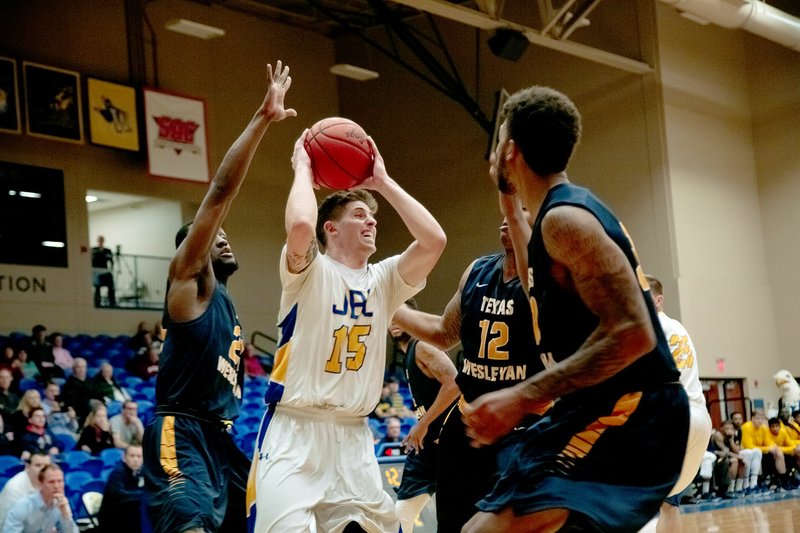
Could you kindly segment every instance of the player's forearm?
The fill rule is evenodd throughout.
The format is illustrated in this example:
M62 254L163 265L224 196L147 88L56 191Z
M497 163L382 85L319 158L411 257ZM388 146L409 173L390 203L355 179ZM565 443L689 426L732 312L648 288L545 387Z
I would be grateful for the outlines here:
M310 166L306 163L296 164L294 180L289 195L286 206L285 217L285 227L287 234L291 235L293 231L300 227L304 228L307 233L311 227L312 233L316 225L317 217L317 206L313 186L313 180Z
M445 322L441 316L410 309L406 307L402 307L395 312L393 320L397 322L402 328L406 332L413 337L433 345L442 350L447 350L459 343L459 336L458 332L454 335L446 329Z
M571 393L602 383L615 375L642 356L652 350L656 342L654 332L641 324L632 323L625 325L618 325L613 331L605 331L601 328L597 329L577 352L551 367L537 374L521 384L520 391L534 408L543 401L552 401Z
M398 214L417 243L419 247L435 253L437 260L446 245L446 235L438 222L428 210L419 202L404 190L391 178L387 178L378 191L392 206Z

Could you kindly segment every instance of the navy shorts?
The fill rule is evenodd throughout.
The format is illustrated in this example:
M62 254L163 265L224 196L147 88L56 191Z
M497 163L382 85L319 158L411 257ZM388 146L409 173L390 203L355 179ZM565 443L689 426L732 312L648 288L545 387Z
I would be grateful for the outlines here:
M650 391L629 393L612 399L594 397L589 401L558 401L549 415L527 430L495 487L477 506L483 512L496 512L510 505L517 516L549 509L560 508L582 515L594 530L615 532L638 531L656 514L676 482L682 466L688 436L689 416L688 398L678 383L663 386Z
M148 514L155 532L174 533L193 528L202 528L207 531L239 533L247 530L245 493L250 461L237 447L232 438L221 426L185 416L156 415L146 429L143 442L145 484L148 501Z
M438 443L434 441L427 442L427 438L422 450L413 450L406 456L401 483L397 491L397 500L404 500L409 499L422 494L434 494L436 490L436 474L438 450Z

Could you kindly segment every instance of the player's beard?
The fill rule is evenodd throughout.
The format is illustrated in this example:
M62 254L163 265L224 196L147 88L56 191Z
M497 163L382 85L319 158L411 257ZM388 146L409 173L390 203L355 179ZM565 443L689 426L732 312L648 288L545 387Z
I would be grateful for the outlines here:
M505 194L512 195L516 193L516 186L508 179L508 168L506 158L501 157L498 163L497 172L497 183L499 191Z
M212 267L216 278L222 283L226 283L228 279L239 267L238 262L236 261L228 262L218 259L212 262Z

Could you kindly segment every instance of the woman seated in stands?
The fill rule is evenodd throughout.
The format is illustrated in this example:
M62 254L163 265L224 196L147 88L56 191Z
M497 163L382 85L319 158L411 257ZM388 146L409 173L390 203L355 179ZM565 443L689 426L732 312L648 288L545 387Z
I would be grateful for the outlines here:
M69 351L63 347L63 334L56 332L51 335L52 350L55 364L62 369L71 371L74 365L74 359Z
M257 354L255 346L251 343L247 343L245 347L243 354L242 354L245 365L245 374L249 377L265 377L267 374L264 368L261 364L260 359Z
M17 410L11 415L10 424L12 429L17 436L21 435L27 427L30 415L33 409L42 407L41 396L37 389L28 389L21 397Z
M12 364L12 367L17 369L23 378L36 379L40 377L40 370L34 362L29 360L29 356L25 348L20 348L16 354L16 358Z
M93 377L93 383L98 394L106 403L113 401L118 401L122 402L132 399L127 391L121 386L117 382L113 375L113 366L108 363L104 363L100 368L99 372Z
M3 348L2 356L0 354L0 368L5 368L12 372L14 382L12 388L16 392L18 392L18 385L23 376L18 366L14 364L16 360L16 351L14 346L11 342L7 342Z
M144 348L132 358L128 361L127 368L130 374L138 377L146 381L152 378L157 374L159 366L159 350L152 344L149 348Z
M98 455L104 449L114 448L113 438L110 432L110 425L105 405L97 401L93 401L93 407L86 419L85 424L78 441L76 445L76 449L83 450L94 455Z
M46 416L42 407L37 407L30 410L30 414L28 419L28 423L24 431L20 433L20 446L22 453L22 458L24 459L37 452L55 455L60 451L53 435L46 426Z

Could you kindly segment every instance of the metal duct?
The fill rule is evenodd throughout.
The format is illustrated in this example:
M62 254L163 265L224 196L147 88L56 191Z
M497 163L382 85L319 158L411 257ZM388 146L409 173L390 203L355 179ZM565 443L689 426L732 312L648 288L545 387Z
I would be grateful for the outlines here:
M790 15L761 1L755 0L660 0L680 11L726 28L735 29L743 29L759 36L800 52L800 19Z

